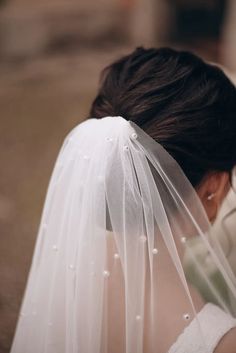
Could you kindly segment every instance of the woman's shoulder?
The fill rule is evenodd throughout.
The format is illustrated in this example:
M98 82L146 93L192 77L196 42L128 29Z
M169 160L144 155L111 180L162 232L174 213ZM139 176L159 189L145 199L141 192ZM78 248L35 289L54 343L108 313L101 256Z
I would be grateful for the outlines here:
M216 305L211 303L206 303L198 315L197 314L197 318L202 326L206 342L209 344L210 351L217 353L236 353L236 318L235 318Z
M221 339L216 347L216 348L214 351L214 353L236 353L236 327L235 327L231 329L221 338Z

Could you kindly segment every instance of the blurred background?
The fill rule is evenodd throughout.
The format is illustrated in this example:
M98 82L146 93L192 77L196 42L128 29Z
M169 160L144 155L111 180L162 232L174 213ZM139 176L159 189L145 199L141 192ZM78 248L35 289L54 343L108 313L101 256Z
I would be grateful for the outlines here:
M137 46L165 46L170 45L176 48L192 50L207 60L221 64L232 79L236 80L236 0L85 0L39 0L0 0L0 158L1 162L0 187L0 353L9 352L31 260L47 186L58 151L66 134L77 124L86 118L92 100L96 92L101 69L116 58L131 51Z

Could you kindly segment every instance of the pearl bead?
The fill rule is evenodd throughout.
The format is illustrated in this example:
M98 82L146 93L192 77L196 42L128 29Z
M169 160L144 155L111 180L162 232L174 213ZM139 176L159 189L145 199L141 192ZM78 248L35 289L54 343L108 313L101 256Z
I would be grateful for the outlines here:
M126 145L123 147L124 151L128 151L129 149L130 148Z
M103 271L103 275L106 279L107 278L110 276L110 272L106 270Z
M136 133L132 133L131 136L132 139L137 139L137 134Z
M69 267L69 269L74 270L75 268L76 267L72 264L70 264Z
M189 320L190 318L190 317L189 313L185 313L183 316L184 320Z
M139 237L141 238L139 238L141 242L145 243L147 241L147 237L143 235L141 236Z
M53 245L53 249L54 251L58 251L58 246L57 245Z
M153 254L157 254L158 253L158 249L154 248L152 251Z
M141 316L140 315L136 315L136 321L140 321L141 320Z
M89 160L89 156L85 155L84 156L83 158L86 160Z
M181 241L182 243L186 243L186 239L187 241L186 237L181 237Z
M118 253L115 253L114 255L114 259L119 259L119 257L120 257Z

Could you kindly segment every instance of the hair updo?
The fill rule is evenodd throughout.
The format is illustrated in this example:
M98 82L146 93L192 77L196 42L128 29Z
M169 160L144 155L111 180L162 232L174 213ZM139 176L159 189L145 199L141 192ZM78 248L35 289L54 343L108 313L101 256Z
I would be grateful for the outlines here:
M225 171L230 172L236 164L236 88L219 67L207 63L199 57L187 51L180 51L169 48L154 48L146 49L139 47L130 54L122 57L107 67L102 71L98 93L90 109L89 118L101 118L105 116L121 116L128 120L132 120L155 140L160 143L179 164L194 187L198 185L206 174L211 171Z

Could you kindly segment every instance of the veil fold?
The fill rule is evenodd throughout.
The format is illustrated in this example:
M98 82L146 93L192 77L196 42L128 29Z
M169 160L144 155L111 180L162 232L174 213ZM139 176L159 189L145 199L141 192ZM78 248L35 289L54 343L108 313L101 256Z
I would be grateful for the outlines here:
M86 120L75 127L65 139L56 161L47 192L31 267L12 346L11 353L162 353L167 352L184 329L193 320L198 320L198 314L209 296L228 313L236 312L227 296L236 297L236 279L218 240L209 231L211 227L201 202L192 186L177 163L160 144L155 141L133 122L117 116ZM227 295L221 291L222 287L206 268L203 261L189 244L196 238L200 239L202 251L217 271L221 280L227 288ZM199 339L207 353L207 344L199 321ZM192 260L192 268L187 276L184 263L186 255ZM197 287L201 290L204 283L204 293L198 295ZM194 275L197 270L198 277L196 282Z

